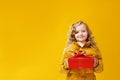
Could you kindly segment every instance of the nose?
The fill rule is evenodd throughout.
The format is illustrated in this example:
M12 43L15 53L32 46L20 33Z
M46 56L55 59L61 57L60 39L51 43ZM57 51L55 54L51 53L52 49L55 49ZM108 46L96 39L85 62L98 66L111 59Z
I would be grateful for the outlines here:
M83 35L82 32L79 32L79 35Z

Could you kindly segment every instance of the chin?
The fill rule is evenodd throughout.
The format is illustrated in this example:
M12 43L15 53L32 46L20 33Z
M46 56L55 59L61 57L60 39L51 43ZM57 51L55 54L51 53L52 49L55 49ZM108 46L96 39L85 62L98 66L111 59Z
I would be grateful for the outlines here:
M85 40L78 40L76 41L83 42L87 40Z

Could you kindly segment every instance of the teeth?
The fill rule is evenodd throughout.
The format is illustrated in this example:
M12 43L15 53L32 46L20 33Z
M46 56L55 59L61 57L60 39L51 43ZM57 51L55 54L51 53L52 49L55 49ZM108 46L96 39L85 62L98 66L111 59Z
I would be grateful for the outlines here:
M78 38L84 38L82 37L84 36L80 37Z

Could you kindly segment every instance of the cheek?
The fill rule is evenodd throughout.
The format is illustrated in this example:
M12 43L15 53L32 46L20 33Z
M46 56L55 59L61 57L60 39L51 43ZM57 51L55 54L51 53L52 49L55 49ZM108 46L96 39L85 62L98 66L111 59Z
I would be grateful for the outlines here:
M88 36L87 32L85 35Z
M80 34L75 34L75 38L77 38L79 35Z
M88 37L88 34L86 33L84 33L84 36Z
M77 34L75 34L75 39L77 36Z

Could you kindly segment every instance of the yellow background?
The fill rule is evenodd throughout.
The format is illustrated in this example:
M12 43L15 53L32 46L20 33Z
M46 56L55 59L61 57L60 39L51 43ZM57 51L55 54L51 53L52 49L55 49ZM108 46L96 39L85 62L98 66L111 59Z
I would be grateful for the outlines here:
M85 21L89 26L92 31L96 41L102 53L104 65L104 70L101 74L96 73L97 80L120 80L119 71L120 73L120 61L119 63L120 57L120 41L120 34L119 36L120 30L120 1L118 0L57 0L5 0L1 0L0 3L0 80L65 80L66 75L64 74L59 73L59 65L62 55L63 48L64 48L66 43L67 37L67 33L71 24L76 21L81 20Z

